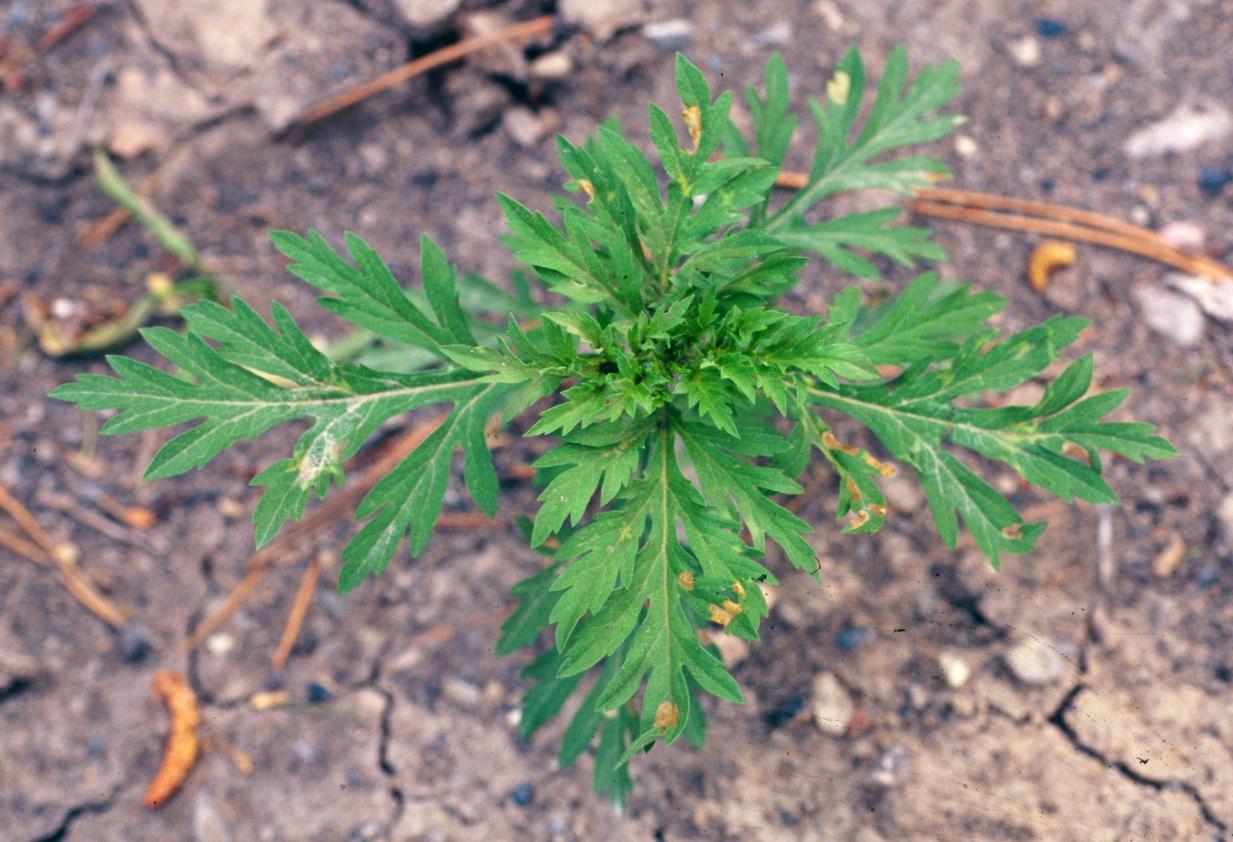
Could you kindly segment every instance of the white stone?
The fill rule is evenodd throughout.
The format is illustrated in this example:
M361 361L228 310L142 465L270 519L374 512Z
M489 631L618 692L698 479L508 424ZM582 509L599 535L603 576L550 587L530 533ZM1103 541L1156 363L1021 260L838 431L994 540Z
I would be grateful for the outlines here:
M842 736L848 729L855 707L852 699L847 690L832 673L824 672L816 675L812 683L811 702L811 710L815 723L820 730L832 736Z
M1196 347L1203 338L1205 323L1203 313L1198 303L1191 298L1156 285L1146 285L1136 288L1135 293L1146 322L1151 329L1182 347Z
M1017 64L1023 67L1032 67L1037 65L1041 62L1042 51L1040 43L1035 37L1026 36L1013 42L1009 46L1010 54Z
M1031 685L1045 685L1055 682L1067 672L1068 663L1054 645L1037 637L1024 637L1014 644L1003 657L1011 671L1021 682Z
M231 635L224 633L217 633L209 636L205 639L206 648L211 654L219 657L224 656L233 650L235 646L235 640Z
M978 145L974 139L969 136L964 134L960 134L955 137L954 145L956 153L962 157L967 158L972 158L978 153L979 149Z
M573 71L573 61L565 51L555 51L538 56L530 65L531 74L537 78L552 79L558 79L568 77Z
M957 689L966 684L971 675L971 669L963 658L953 652L943 651L938 656L937 660L945 681L950 688Z
M394 5L404 21L414 27L424 29L430 28L444 21L462 6L462 0L395 0Z
M1207 316L1226 323L1233 323L1233 283L1225 282L1215 282L1207 278L1169 272L1164 279L1166 284L1192 298Z
M642 34L650 43L661 49L668 50L681 50L693 42L693 25L687 20L683 18L675 18L667 20L649 23L642 27Z
M1233 116L1224 107L1213 105L1201 110L1184 104L1162 120L1147 126L1132 134L1124 143L1123 149L1132 159L1159 156L1169 153L1185 152L1211 142L1223 140L1233 132Z

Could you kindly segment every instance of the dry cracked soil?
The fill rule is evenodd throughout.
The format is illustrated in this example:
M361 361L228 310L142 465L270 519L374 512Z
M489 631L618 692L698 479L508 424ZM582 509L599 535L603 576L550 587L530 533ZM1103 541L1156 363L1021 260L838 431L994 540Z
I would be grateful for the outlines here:
M784 52L799 92L819 93L840 50L857 42L876 66L897 41L918 61L956 58L963 62L962 135L937 146L962 187L1062 202L1174 230L1226 261L1233 252L1232 3L1227 0L820 0L813 2L374 0L107 0L83 27L41 55L13 60L73 9L67 0L2 0L6 85L0 92L0 483L28 505L56 541L80 546L82 570L135 620L117 635L74 601L50 571L0 548L0 840L236 840L1218 840L1233 835L1233 494L1233 354L1228 321L1167 286L1162 266L1090 247L1039 296L1021 278L1031 238L939 223L935 235L953 259L940 270L1008 297L1002 324L1015 328L1060 312L1093 320L1077 351L1095 353L1100 388L1132 386L1134 414L1158 424L1183 455L1162 464L1109 464L1120 506L1059 505L993 471L995 483L1050 526L1037 552L993 572L969 544L950 552L938 540L911 482L892 482L890 525L878 536L842 536L832 520L833 482L820 468L801 513L815 524L821 580L786 572L762 640L735 668L748 703L711 706L707 748L658 750L636 761L637 789L623 818L589 794L589 760L562 772L553 762L560 724L522 742L513 721L526 655L498 660L492 651L511 585L544 564L511 527L441 531L418 561L399 556L384 577L343 599L333 595L330 560L352 527L341 521L278 566L232 620L185 657L185 636L242 579L252 546L249 477L293 440L291 431L246 444L176 481L139 481L158 436L98 438L96 420L44 396L78 372L103 370L99 358L51 359L33 341L30 310L42 306L70 333L124 306L168 258L132 223L89 251L77 235L113 208L91 178L89 147L107 145L132 183L157 173L150 195L191 237L205 258L261 309L279 300L320 337L340 338L344 327L315 307L311 291L285 274L265 235L270 227L360 232L410 281L425 232L464 268L502 279L514 267L498 245L498 189L542 207L564 179L553 158L553 132L578 140L611 113L645 143L645 102L671 103L672 50L681 48L723 86L743 87L775 49ZM529 42L497 48L406 83L294 139L285 130L317 98L475 32L553 11L576 21ZM185 670L201 701L206 751L177 797L155 812L140 806L168 726L150 683L155 669ZM328 570L286 668L274 675L269 664L303 565L319 551ZM531 510L535 491L517 473L530 451L513 444L499 454L511 511ZM797 304L821 308L845 279L817 270ZM1130 154L1125 139L1158 123L1163 148ZM890 266L869 292L900 289L912 273ZM291 703L255 711L252 694L282 688ZM126 506L155 514L146 531L112 517ZM838 728L816 728L811 710L843 712ZM808 132L800 132L790 160L806 163ZM466 511L465 498L451 491L446 508Z

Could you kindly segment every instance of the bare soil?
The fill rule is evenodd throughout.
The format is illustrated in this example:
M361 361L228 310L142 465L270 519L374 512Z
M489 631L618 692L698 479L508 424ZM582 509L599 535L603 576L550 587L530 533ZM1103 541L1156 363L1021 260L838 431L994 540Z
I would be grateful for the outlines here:
M993 572L969 544L942 547L911 483L893 485L889 527L876 537L842 537L832 520L833 490L821 468L802 514L816 524L821 581L787 572L763 639L736 669L748 704L711 706L707 748L658 750L635 762L638 787L623 818L589 794L590 760L563 772L554 766L559 724L522 743L513 722L526 656L498 659L492 652L511 585L543 564L512 529L440 532L419 560L399 556L383 578L340 600L328 571L288 665L276 676L268 665L308 553L337 550L352 527L342 522L274 572L232 621L186 658L185 636L241 580L252 544L250 476L294 440L290 431L235 449L199 472L170 482L138 480L158 437L97 438L97 420L44 396L77 372L105 370L100 359L54 360L38 351L19 301L33 294L70 322L85 323L140 293L147 275L170 265L147 234L131 223L89 253L77 246L77 232L113 208L90 176L89 145L109 143L133 184L158 171L153 200L185 227L205 257L263 309L277 299L322 337L345 333L285 271L265 237L269 227L360 232L411 282L421 233L429 233L462 267L502 280L513 267L499 244L498 189L542 207L561 181L551 133L580 139L610 113L643 140L646 101L672 102L672 52L649 42L639 24L685 17L693 35L685 51L721 84L740 89L779 48L803 93L819 93L840 50L857 42L876 68L893 43L907 42L914 61L961 59L965 142L937 146L963 187L1068 203L1150 223L1197 222L1217 258L1233 252L1233 186L1200 188L1201 174L1233 166L1229 137L1180 153L1133 160L1122 150L1125 137L1185 104L1233 103L1233 4L1229 0L784 2L658 0L633 9L610 38L562 31L433 72L321 125L296 144L282 134L291 116L317 98L463 36L475 11L522 19L556 10L552 1L470 1L426 30L405 24L393 1L116 0L29 67L21 89L0 93L0 483L29 505L55 539L82 547L81 566L109 597L132 610L138 630L116 635L73 600L49 571L0 548L0 839L7 840L788 840L1203 840L1233 838L1233 495L1233 348L1228 325L1209 318L1197 346L1148 329L1134 290L1162 285L1161 266L1091 247L1039 297L1022 280L1030 238L941 224L936 235L954 259L941 270L1007 296L1007 328L1066 312L1093 320L1077 351L1095 353L1100 388L1131 386L1133 414L1156 423L1183 453L1165 464L1108 466L1119 507L1063 506L994 474L1019 504L1050 523L1038 552ZM156 812L140 806L167 729L150 680L156 668L185 670L202 701L207 751L180 794ZM857 709L847 733L832 737L811 724L811 684L819 672L834 673ZM33 45L73 4L4 0L0 28L6 39ZM106 519L99 494L158 515L151 530L92 528L80 513ZM530 511L535 491L511 472L527 455L516 445L500 453L510 511ZM819 270L799 303L820 307L846 280ZM537 76L532 60L559 51L573 67L563 78ZM260 712L248 703L253 693L284 687L294 704ZM892 267L869 291L901 289L913 273ZM1041 663L1032 684L1010 666L1026 652ZM967 681L947 683L941 662L969 667ZM1157 557L1178 541L1185 549L1170 570ZM806 164L808 131L801 131L793 161Z

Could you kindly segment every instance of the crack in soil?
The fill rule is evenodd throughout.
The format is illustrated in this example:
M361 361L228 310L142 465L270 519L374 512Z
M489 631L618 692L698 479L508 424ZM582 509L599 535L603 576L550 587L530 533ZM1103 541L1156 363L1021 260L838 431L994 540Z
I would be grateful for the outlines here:
M134 0L124 0L123 5L135 22L139 31L152 50L160 55L168 64L173 74L184 84L195 91L202 94L208 100L212 99L199 89L195 83L180 65L179 58L173 50L161 42L154 34L144 13Z
M396 701L393 693L374 684L374 688L386 700L380 718L380 739L378 749L378 767L388 783L388 790L394 805L394 811L389 824L391 830L396 827L405 808L406 796L396 782L397 771L389 759L388 750L392 730L391 723L392 714Z
M1082 692L1091 690L1086 684L1080 683L1071 688L1053 713L1045 721L1059 730L1076 751L1097 761L1106 768L1116 771L1129 781L1157 792L1173 788L1186 794L1194 801L1205 821L1219 832L1222 838L1229 834L1230 828L1210 807L1196 786L1180 779L1159 780L1148 776L1129 766L1125 761L1109 758L1095 747L1084 742L1065 718L1066 712L1073 707L1074 701Z
M87 802L70 807L57 827L48 833L34 838L31 842L60 842L66 838L72 824L83 815L105 813L114 806L119 790L118 786L100 800Z

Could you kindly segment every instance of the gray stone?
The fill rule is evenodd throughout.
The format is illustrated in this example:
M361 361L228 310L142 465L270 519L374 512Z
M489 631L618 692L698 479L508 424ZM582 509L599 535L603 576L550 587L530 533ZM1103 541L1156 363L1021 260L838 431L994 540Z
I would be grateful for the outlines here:
M1028 685L1041 686L1053 683L1067 673L1069 664L1054 644L1035 636L1021 638L1003 655L1007 665L1018 680Z
M1136 288L1135 295L1143 312L1145 321L1152 330L1182 347L1193 347L1199 344L1203 337L1205 326L1203 313L1198 303L1189 297L1155 285L1147 285Z
M674 18L666 20L649 23L642 27L642 35L653 45L661 49L673 51L683 49L692 43L694 36L693 24L685 18Z
M601 43L608 40L619 30L636 25L645 17L646 11L643 3L638 0L562 0L558 10L565 20L580 27Z
M792 31L788 22L780 20L764 28L753 35L752 40L756 47L766 49L781 49L787 45L790 40Z
M516 143L523 147L531 147L540 142L546 133L543 123L534 111L522 106L517 106L506 111L503 116L502 121L505 130Z

